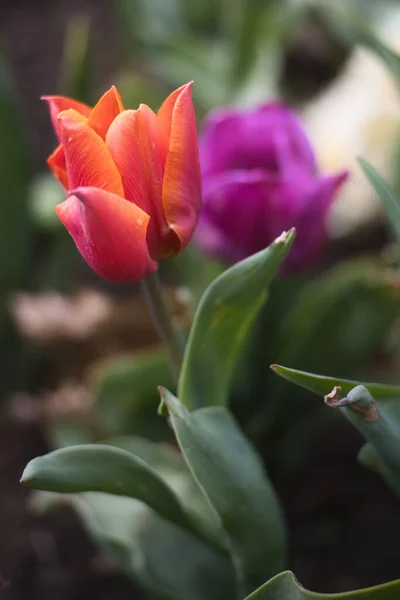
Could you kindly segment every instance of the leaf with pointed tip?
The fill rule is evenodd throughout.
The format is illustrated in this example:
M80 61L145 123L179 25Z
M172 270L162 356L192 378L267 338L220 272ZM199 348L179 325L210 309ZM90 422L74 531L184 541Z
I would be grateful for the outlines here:
M208 407L189 412L182 403L165 389L161 389L162 400L166 404L177 439L183 454L198 484L218 516L220 520L221 527L226 536L227 548L231 553L240 585L255 586L280 570L284 561L285 549L285 529L281 509L272 486L255 451L240 431L228 410L224 407Z
M191 529L191 526L176 496L156 472L141 459L131 453L116 447L97 444L89 444L64 448L34 459L26 467L22 477L21 482L34 489L65 493L75 493L92 491L105 492L112 494L134 498L142 501L163 517L181 526Z
M192 409L208 405L225 405L227 401L230 381L237 357L255 318L267 298L267 287L287 254L295 238L295 233L293 229L288 233L284 233L266 249L236 264L217 277L203 295L195 315L186 349L180 377L178 396L183 404Z
M363 382L359 381L325 376L311 373L278 365L271 365L271 367L276 374L289 381L319 395L324 396L330 392L334 386L340 386L344 394L348 393L351 389L358 385L363 385L376 397L400 397L400 385L393 385L381 383Z
M342 593L332 594L327 594L312 592L304 588L296 579L293 573L288 570L276 576L262 586L244 600L329 600L397 600L400 596L400 580L395 581L374 587Z
M388 185L375 170L366 160L359 158L360 164L363 170L383 204L395 233L396 237L400 242L400 200L395 195Z

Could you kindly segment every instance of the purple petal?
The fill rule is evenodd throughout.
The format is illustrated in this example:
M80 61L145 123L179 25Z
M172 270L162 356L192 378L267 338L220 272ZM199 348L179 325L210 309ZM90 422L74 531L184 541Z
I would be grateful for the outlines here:
M315 181L314 189L307 199L307 201L297 215L295 224L297 233L296 241L292 252L288 257L285 263L286 270L291 270L306 264L311 264L316 261L322 250L326 241L327 236L326 225L326 220L329 209L335 198L336 194L339 189L348 178L349 173L345 171L337 175L322 177Z
M262 168L276 173L281 168L282 158L278 161L276 149L276 139L285 139L288 150L283 158L284 165L289 160L301 163L310 174L316 171L315 159L312 148L295 114L281 103L276 102L262 106L252 110L244 112L220 109L215 111L205 120L200 138L200 160L203 176L214 174L227 170Z
M245 257L263 248L272 240L271 233L272 228L268 200L275 188L277 183L276 179L260 169L246 171L242 170L232 171L211 177L203 181L203 208L195 235L195 242L204 250L233 262Z

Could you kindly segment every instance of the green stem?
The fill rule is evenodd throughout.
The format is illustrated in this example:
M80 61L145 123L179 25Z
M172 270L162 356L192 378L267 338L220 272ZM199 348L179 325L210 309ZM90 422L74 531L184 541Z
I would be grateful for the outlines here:
M184 345L182 336L173 323L169 312L164 301L161 287L157 273L153 273L141 282L142 284L147 303L151 312L155 326L165 348L169 362L171 371L176 380L178 380L183 358L184 350Z

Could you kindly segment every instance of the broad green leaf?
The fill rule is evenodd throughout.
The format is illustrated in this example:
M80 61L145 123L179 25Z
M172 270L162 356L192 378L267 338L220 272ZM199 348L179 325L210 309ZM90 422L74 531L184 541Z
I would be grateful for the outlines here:
M101 494L86 493L72 498L72 503L99 547L122 569L141 583L148 590L157 594L157 598L164 598L168 600L218 600L234 597L234 573L228 560L217 554L210 548L187 532L160 518L144 505L131 499Z
M246 600L327 600L397 600L400 596L400 580L395 581L374 587L342 593L332 594L322 594L306 590L296 579L292 572L286 571L276 576L246 598Z
M218 516L223 530L226 536L226 543L236 569L239 584L246 590L252 587L281 570L285 554L285 530L281 509L272 486L255 451L240 431L228 410L223 407L209 407L190 412L165 389L161 391L163 401L168 408L172 425L182 452L198 484Z
M148 465L155 470L158 474L175 493L180 500L182 506L192 521L198 524L197 530L204 532L203 536L214 546L218 545L217 537L218 531L218 520L205 499L199 492L198 486L181 453L176 447L166 443L156 443L138 436L126 435L124 436L116 436L106 440L107 444L121 448L130 452L141 459Z
M340 386L344 394L348 393L351 389L358 385L362 385L366 387L372 395L379 398L400 397L400 385L393 385L381 383L363 382L354 380L331 377L319 375L285 367L280 365L270 365L274 372L291 382L319 395L324 396L332 391L333 387Z
M142 460L131 453L118 448L104 445L95 445L89 444L60 449L38 458L33 459L27 466L20 481L34 489L65 493L73 493L95 491L124 496L128 496L142 501L165 518L184 527L191 527L180 503L173 492L163 481L154 470Z
M77 512L87 530L103 553L128 575L133 577L147 590L155 593L157 598L169 600L186 600L190 598L194 600L229 600L234 597L234 572L228 560L215 552L188 532L160 518L144 504L130 498L113 496L109 494L87 492L82 494L69 495L46 492L37 492L30 498L28 509L34 515L48 514L63 506L69 506Z
M224 272L208 287L201 300L195 315L185 353L179 384L178 396L183 404L191 408L197 408L206 405L226 405L232 373L236 360L254 321L267 296L267 287L289 250L294 240L295 234L293 229L290 233L285 232L266 249L238 263Z
M161 348L157 348L130 355L103 360L96 364L90 373L94 399L94 408L110 430L110 434L139 434L143 436L148 430L149 436L164 437L168 432L162 419L157 419L156 411L159 400L157 385L174 386L164 353Z
M381 200L387 213L397 238L400 242L400 200L395 195L388 185L368 162L360 157L359 162L365 174Z

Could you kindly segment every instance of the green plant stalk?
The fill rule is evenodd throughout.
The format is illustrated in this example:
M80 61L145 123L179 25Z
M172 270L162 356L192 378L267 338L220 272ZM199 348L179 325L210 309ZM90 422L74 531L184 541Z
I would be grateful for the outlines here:
M172 373L177 383L179 378L184 352L184 344L182 336L174 324L164 301L161 287L157 273L153 273L142 281L142 285L145 297L151 313L157 331L164 345Z

